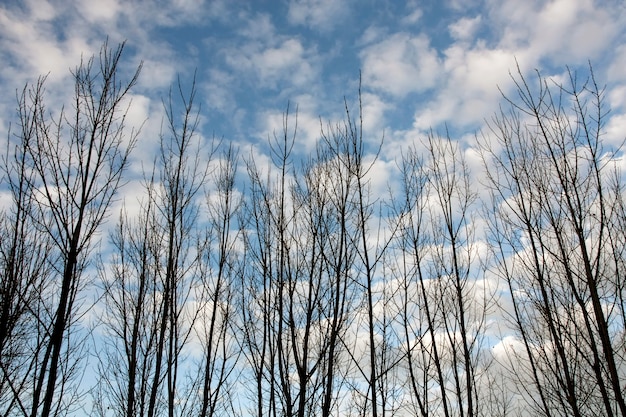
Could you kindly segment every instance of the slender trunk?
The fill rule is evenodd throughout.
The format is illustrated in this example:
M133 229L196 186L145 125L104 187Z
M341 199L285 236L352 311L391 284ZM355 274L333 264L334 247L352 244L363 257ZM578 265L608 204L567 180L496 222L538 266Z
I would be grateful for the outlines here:
M67 328L69 315L72 305L72 292L76 283L76 269L78 262L78 243L80 236L82 221L82 217L79 217L78 223L73 231L73 236L67 256L63 273L61 293L55 317L54 327L49 340L51 354L49 366L42 364L42 371L48 368L47 384L44 396L43 406L40 417L49 417L56 389L58 371L63 342L63 336ZM33 402L33 417L35 417L38 406L37 402Z

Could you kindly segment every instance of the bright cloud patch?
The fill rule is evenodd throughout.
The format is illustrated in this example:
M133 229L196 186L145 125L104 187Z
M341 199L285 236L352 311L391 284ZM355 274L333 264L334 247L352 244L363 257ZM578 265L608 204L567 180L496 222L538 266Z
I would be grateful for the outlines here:
M274 88L280 83L288 83L298 86L302 86L310 82L315 73L313 62L310 58L310 52L306 51L300 41L296 39L286 39L275 46L265 47L258 45L252 45L242 50L232 49L225 52L227 54L226 61L234 71L252 75L259 84L267 87Z
M340 23L342 17L347 10L347 4L345 1L327 0L293 0L289 2L288 17L289 21L293 24L303 25L322 30L327 30Z
M373 45L366 47L361 56L363 63L363 78L366 85L398 97L402 97L409 93L427 90L435 85L438 77L440 63L435 50L430 47L429 39L424 36L412 36L407 33L398 33Z
M459 41L472 40L481 23L482 18L480 15L472 18L465 17L460 19L449 26L450 33L453 38Z

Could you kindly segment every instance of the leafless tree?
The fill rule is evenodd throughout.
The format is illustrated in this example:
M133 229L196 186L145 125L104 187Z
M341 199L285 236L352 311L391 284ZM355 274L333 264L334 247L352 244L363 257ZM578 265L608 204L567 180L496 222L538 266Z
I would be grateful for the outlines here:
M152 365L156 354L155 336L160 322L160 303L157 293L155 262L159 242L154 232L154 206L150 194L154 189L148 188L148 195L137 219L130 219L125 209L120 215L119 221L111 236L111 242L114 249L113 259L108 263L109 270L102 271L101 280L104 291L104 319L99 324L100 330L96 332L103 342L95 344L103 346L98 351L100 376L95 403L104 410L113 409L126 416L145 415L148 403L148 393L154 378Z
M180 112L171 93L165 105L167 128L161 134L160 149L152 170L144 179L145 194L140 201L140 209L135 220L123 211L118 225L111 239L115 250L109 271L103 271L104 296L107 318L103 323L105 329L102 355L100 386L96 392L99 403L107 402L118 412L125 415L181 415L193 406L188 402L195 398L192 385L181 386L184 375L179 374L184 358L184 348L190 341L201 303L203 260L208 242L200 224L201 202L207 180L213 148L211 143L203 159L202 146L196 132L198 117L194 102L195 94L195 82L189 95L185 96L179 83Z
M538 414L547 416L626 415L623 343L624 323L623 284L624 272L623 179L612 167L617 154L615 150L604 148L602 138L607 112L604 103L604 90L599 87L591 68L581 83L574 71L568 71L567 85L558 84L538 74L536 84L531 84L519 71L515 77L517 96L508 101L510 107L493 118L489 134L483 140L484 155L493 202L490 219L491 245L497 258L496 271L507 284L512 298L511 319L519 347L510 346L510 373L523 389L521 393Z
M397 192L394 212L400 224L397 243L400 255L396 257L397 266L391 269L398 280L399 292L398 318L403 334L410 395L407 406L414 414L426 417L438 406L433 403L429 382L431 379L444 381L443 368L439 344L430 342L436 340L435 333L437 329L435 317L438 313L438 304L431 289L427 265L429 248L432 240L429 236L428 217L428 174L425 159L416 148L411 148L402 159L400 167L401 177L401 189ZM443 415L448 415L445 385L440 385Z
M370 186L371 171L376 163L382 142L373 146L364 139L361 95L359 90L358 116L353 117L345 100L345 120L322 131L323 144L332 161L332 171L325 174L338 180L333 189L343 205L339 213L341 236L347 246L341 264L349 284L345 288L344 298L354 310L343 321L343 326L350 324L352 332L366 334L367 358L362 358L355 345L360 341L344 337L345 330L338 335L346 354L350 359L350 365L342 364L344 378L351 373L350 389L356 396L352 409L376 416L393 410L392 400L394 388L392 382L394 369L398 363L397 344L390 341L397 338L390 326L391 316L382 308L382 316L375 312L387 303L392 294L386 292L384 282L383 260L394 232L392 227L386 235L382 230L387 225L385 217L377 208L383 196L373 196ZM357 372L347 372L348 368L354 368ZM359 302L358 309L354 303Z
M207 234L207 244L201 283L202 287L199 305L198 337L204 353L199 377L200 385L199 416L213 416L230 409L234 400L232 390L235 383L232 377L238 373L237 367L241 353L236 338L233 321L236 314L236 304L233 300L237 283L236 279L241 269L241 248L240 229L237 224L243 196L236 190L236 179L238 160L238 154L231 144L222 154L212 178L215 189L207 194L207 206L209 213L209 222Z
M161 398L165 398L165 408L169 417L182 413L187 406L180 382L179 365L182 361L183 348L189 341L198 312L192 302L196 296L202 273L201 262L206 243L201 237L202 232L199 227L200 203L210 167L209 163L214 151L212 143L205 152L201 151L207 144L202 143L196 132L199 119L199 112L194 103L196 90L194 79L189 96L183 93L181 83L178 83L178 96L181 101L180 114L171 92L165 104L167 128L161 135L159 156L156 161L157 183L153 194L156 220L154 232L160 242L156 264L157 285L161 304L159 308L159 327L156 336L156 352L154 366L154 378L150 389L147 413L149 417L156 415L156 408Z
M317 252L321 258L324 293L319 306L320 321L324 324L322 357L318 372L322 385L321 415L330 416L339 409L340 392L344 389L350 357L345 344L346 334L353 321L353 312L357 304L357 288L351 275L357 254L354 246L355 232L350 226L351 220L356 215L353 200L354 182L347 166L337 152L338 141L342 140L339 127L329 127L321 130L321 138L316 159L305 176L305 180L312 196L310 210L315 221L311 222L312 241L319 246Z
M616 167L622 150L604 146L602 139L607 114L603 93L591 69L581 82L572 70L565 86L540 76L533 85L517 70L517 96L489 122L489 130L479 136L489 201L480 201L460 143L429 133L420 144L404 151L399 165L399 188L377 196L370 182L382 149L365 138L361 97L356 117L346 102L343 122L322 124L314 152L305 156L299 150L297 117L285 111L282 130L269 138L267 155L254 154L245 160L246 174L239 178L239 152L233 144L214 159L217 146L200 135L195 79L187 95L181 85L167 96L158 152L143 180L136 213L123 206L104 252L96 252L97 235L119 190L138 132L126 129L127 98L142 66L121 81L122 44L112 50L105 42L98 57L85 60L73 71L74 103L53 114L46 108L45 76L18 94L18 122L2 162L2 185L12 199L0 220L0 414L30 416L69 415L81 402L80 378L87 354L97 359L98 381L93 390L93 415L156 416L212 416L250 413L258 416L403 415L473 417L513 413L519 399L532 414L552 417L597 415L626 417L626 303L626 205L623 175ZM488 350L483 347L492 299L487 280L499 278L508 292L502 305L509 320L499 347L506 351L491 374ZM99 313L96 326L87 330L83 319L88 307ZM96 306L86 306L85 289L101 289ZM487 224L486 238L478 233L477 224ZM94 351L85 351L89 330ZM99 288L87 276L95 270ZM493 392L502 380L508 387ZM241 391L249 397L238 402Z
M49 330L50 322L38 319L40 312L43 317L48 306L43 295L48 292L53 278L49 256L53 249L52 240L45 233L39 233L36 227L39 214L29 187L34 181L35 173L30 167L26 150L23 145L35 140L36 125L29 99L30 90L25 88L19 98L18 114L19 118L17 145L10 139L6 156L2 159L3 184L6 184L11 197L11 204L0 220L0 394L0 408L2 416L12 413L27 415L31 412L23 393L29 389L33 370L37 362L33 357L32 352L39 352L43 347L43 340L31 336L44 334ZM42 89L43 78L34 90Z
M286 291L285 277L287 273L289 243L287 233L288 222L287 191L291 166L290 158L295 138L295 130L291 136L287 124L289 116L286 112L284 122L284 133L282 137L275 135L272 145L275 170L272 165L263 167L252 157L246 162L250 189L243 212L246 217L244 224L245 268L242 274L242 291L239 303L241 310L240 331L242 335L242 349L251 370L256 392L252 400L255 406L255 414L259 416L280 414L282 409L291 407L292 403L284 367L284 356L291 353L282 347L286 340L284 326Z
M119 66L124 44L111 50L105 42L96 61L93 57L81 63L73 72L74 94L71 110L62 109L55 115L49 114L45 104L43 76L33 87L24 89L18 110L21 132L17 133L17 162L10 173L15 199L14 233L19 231L28 215L38 242L13 233L14 238L23 239L20 245L33 245L26 250L35 255L44 248L47 252L33 264L24 256L23 248L13 245L12 261L25 262L26 273L32 272L19 298L19 303L27 303L28 313L36 323L37 332L31 335L35 347L23 369L28 375L28 385L15 390L13 403L21 414L47 416L65 413L76 398L69 390L71 379L79 371L76 366L81 357L79 335L75 331L80 307L79 294L85 283L83 273L87 265L96 232L105 219L112 201L121 184L121 176L136 138L137 131L127 132L125 123L126 109L123 100L137 80L140 66L125 83L120 81ZM52 273L46 283L39 281L44 270ZM8 311L20 306L7 298ZM17 379L11 384L21 384L23 380ZM38 299L31 298L35 292Z
M472 208L476 200L476 193L472 188L468 171L458 146L449 139L441 139L430 136L428 145L431 161L429 172L429 181L434 199L429 215L432 225L433 247L434 251L430 271L435 289L435 296L440 300L439 313L440 324L445 340L443 347L451 374L450 384L454 387L446 398L450 402L447 408L452 414L469 417L477 415L478 408L476 387L478 362L477 353L481 347L480 340L484 329L488 297L481 292L475 293L474 281L479 271L476 265L479 261L475 252L472 219ZM443 386L445 381L436 381Z
M342 389L346 376L346 363L350 357L346 354L344 335L352 316L350 309L355 300L353 279L351 273L356 255L354 241L357 235L351 223L355 214L353 176L333 147L340 138L334 129L323 131L315 153L297 168L292 168L297 157L292 154L296 130L289 128L289 113L286 111L282 135L277 135L271 143L273 151L273 165L265 178L255 160L248 162L251 191L247 205L246 264L244 287L242 328L244 353L252 367L257 389L255 401L257 415L331 415L339 407L337 392Z
M425 142L425 151L420 153L415 147L404 155L401 165L402 188L396 197L395 212L400 224L396 242L398 252L392 270L400 288L398 317L404 340L403 346L410 396L410 410L425 417L434 413L446 416L474 416L479 414L478 372L482 365L479 360L490 295L478 290L476 280L481 278L480 262L475 251L472 214L477 201L461 150L451 139L436 136L431 133Z

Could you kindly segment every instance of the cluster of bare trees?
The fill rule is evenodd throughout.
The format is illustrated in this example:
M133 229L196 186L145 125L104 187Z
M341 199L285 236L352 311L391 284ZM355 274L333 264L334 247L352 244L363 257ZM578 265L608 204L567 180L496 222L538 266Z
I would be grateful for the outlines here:
M517 346L510 346L509 366L516 379L519 392L537 414L553 416L626 415L625 398L626 388L624 330L624 243L625 231L624 180L616 162L621 158L617 149L604 148L602 139L607 113L604 103L604 93L591 73L581 83L571 71L567 88L553 85L542 77L534 88L522 76L518 78L518 101L510 101L511 111L494 117L491 127L495 141L485 143L493 210L489 218L495 271L508 288L512 307L508 311L517 336Z
M297 114L284 113L283 128L268 140L268 152L241 153L233 144L209 142L201 136L194 87L187 93L180 87L164 101L165 118L156 158L144 166L140 195L132 197L138 208L112 213L138 133L125 127L126 99L142 68L120 82L122 45L112 50L105 44L98 58L82 62L74 72L74 104L56 115L45 107L44 78L24 89L18 100L18 119L3 161L2 190L11 198L0 225L0 414L10 416L66 415L185 416L245 415L268 416L428 416L587 415L626 416L624 310L626 216L622 175L617 169L618 149L603 149L604 93L591 74L580 84L572 72L567 89L539 76L536 87L517 74L518 97L490 122L475 148L485 165L480 179L469 168L465 150L457 141L431 134L405 150L397 165L397 185L383 196L373 190L371 181L383 143L364 138L360 103L355 117L347 104L343 123L322 125L316 150L307 156L298 152ZM98 235L108 217L108 232Z
M123 46L113 50L104 45L97 62L93 59L83 62L73 71L74 99L70 110L63 110L54 115L45 106L44 88L45 78L40 78L36 84L25 88L18 100L19 131L15 132L17 144L12 141L3 165L4 173L3 184L7 185L13 203L3 216L1 233L2 297L1 306L3 323L0 346L2 377L0 381L0 400L4 415L57 415L73 408L79 400L73 393L82 369L81 361L89 353L83 349L85 334L80 330L79 322L86 309L81 293L90 283L86 274L94 248L94 237L105 218L112 201L121 184L121 177L137 135L125 129L125 116L122 99L137 80L139 69L125 83L118 80L118 68Z

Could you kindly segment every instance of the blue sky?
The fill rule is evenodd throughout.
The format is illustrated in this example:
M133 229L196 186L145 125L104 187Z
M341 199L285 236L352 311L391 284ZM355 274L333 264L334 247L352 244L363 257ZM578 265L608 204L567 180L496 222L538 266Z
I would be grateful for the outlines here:
M0 144L4 150L10 124L15 121L16 92L46 73L48 109L56 114L73 93L70 72L85 57L97 54L107 36L111 46L126 40L125 70L129 73L143 60L143 69L137 87L132 91L128 127L143 127L123 194L132 196L142 194L141 171L151 164L158 143L164 113L162 102L179 78L186 90L196 73L197 104L201 106L199 138L208 142L214 137L238 144L242 157L253 155L260 163L268 154L267 139L282 130L283 114L289 105L292 116L298 109L296 153L305 158L320 137L320 124L344 119L344 97L354 114L361 79L365 137L376 146L385 137L381 153L369 172L374 199L387 194L397 177L397 164L404 150L425 140L429 131L444 134L461 143L473 175L480 175L481 160L476 149L476 135L486 131L485 124L503 102L501 92L515 98L511 76L518 68L533 82L536 68L544 76L565 81L567 67L586 73L590 61L599 83L607 86L605 102L610 109L603 138L610 145L621 144L626 137L626 3L621 0L445 0L441 1L269 0L247 1L239 0L95 0L6 0L0 4L0 86ZM475 178L474 185L480 193L480 178Z
M131 168L137 180L157 147L163 116L163 100L179 78L187 89L195 73L201 117L199 135L208 142L212 136L239 144L241 155L253 155L259 160L268 155L267 138L282 130L283 114L289 105L292 116L298 110L297 154L304 157L312 150L320 132L320 124L344 118L344 98L354 112L361 78L365 137L376 145L385 137L381 153L369 172L374 196L386 194L394 182L398 159L407 147L424 140L431 129L461 142L473 174L478 176L481 162L474 141L503 101L501 92L514 97L514 84L510 76L517 66L532 81L535 69L558 82L565 79L566 67L585 72L590 61L600 84L606 85L606 105L611 108L603 137L608 145L620 144L626 136L626 3L616 0L449 0L428 2L301 0L218 0L132 1L28 0L20 2L10 0L0 5L0 86L0 144L4 150L10 124L15 121L16 92L46 73L48 109L56 113L72 94L70 71L85 57L97 54L107 36L111 45L127 40L125 64L129 73L143 60L143 71L131 97L128 127L143 126ZM122 191L129 196L142 191L141 181L130 181Z
M531 81L536 69L558 82L566 79L567 67L585 72L591 62L599 84L606 85L606 105L612 109L606 121L604 139L610 145L620 144L626 137L626 3L622 0L443 0L439 1L309 0L91 0L3 0L0 4L0 146L4 147L11 122L15 122L16 92L46 73L48 108L55 113L72 93L69 69L76 67L82 56L96 55L107 36L111 45L127 40L125 71L129 72L143 60L143 72L133 93L128 125L142 128L131 171L140 173L142 163L151 163L150 153L158 144L163 112L162 102L179 77L186 89L196 73L197 102L201 107L200 135L208 140L213 136L241 145L243 156L253 151L256 159L267 153L267 138L282 129L283 113L288 106L298 113L298 139L296 150L302 157L312 150L320 132L320 121L335 121L344 118L344 98L354 111L361 77L365 135L375 144L384 137L384 146L370 173L374 193L383 193L394 180L394 171L404 148L424 140L430 130L441 133L449 132L453 140L462 142L470 168L481 165L475 149L475 136L502 104L502 93L514 97L514 84L509 74L519 69ZM142 185L132 181L123 190L130 195Z
M281 125L281 115L288 103L298 107L298 122L303 152L311 149L319 131L319 118L334 120L341 117L344 97L354 104L361 73L365 122L368 135L387 138L383 158L392 161L403 145L418 140L428 129L443 130L446 125L456 139L470 141L502 101L498 87L505 93L513 92L509 72L515 70L515 59L527 76L537 67L544 75L562 77L566 64L575 69L592 63L600 82L608 85L607 99L613 114L607 129L607 140L619 140L626 131L626 29L626 6L619 0L497 0L391 1L281 0L269 1L213 0L137 1L101 0L96 2L60 0L9 1L0 6L0 81L4 93L0 99L0 125L3 141L15 106L15 91L41 74L48 74L48 94L62 94L70 69L78 63L81 56L96 53L107 35L112 43L128 40L127 62L130 67L143 59L144 69L133 97L132 122L150 121L143 129L144 144L154 138L162 112L161 100L179 76L187 83L197 71L198 101L202 106L202 133L249 145L262 142Z

